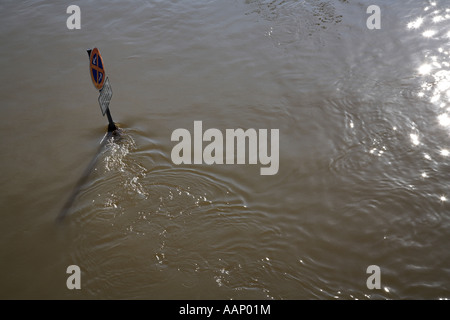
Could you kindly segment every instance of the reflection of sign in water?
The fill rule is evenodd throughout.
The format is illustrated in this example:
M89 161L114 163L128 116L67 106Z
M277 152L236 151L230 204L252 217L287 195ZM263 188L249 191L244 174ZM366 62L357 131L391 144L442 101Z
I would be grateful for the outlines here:
M90 54L90 66L89 66L91 78L95 87L99 90L103 87L105 79L105 72L102 59L99 50L95 47Z
M108 110L110 101L113 93L110 85L109 78L105 78L107 79L104 82L103 87L100 91L100 94L98 99L100 107L102 111L102 113L104 116L107 110Z

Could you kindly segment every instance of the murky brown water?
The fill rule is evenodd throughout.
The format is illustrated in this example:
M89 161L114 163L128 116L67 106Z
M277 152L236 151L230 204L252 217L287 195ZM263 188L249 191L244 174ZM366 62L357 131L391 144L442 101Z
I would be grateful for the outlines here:
M450 299L450 175L450 6L444 1L376 1L381 10L381 30L368 30L366 9L374 1L314 0L294 1L77 1L81 9L81 30L67 30L67 4L47 1L0 1L1 120L0 201L0 298L171 299ZM260 175L260 165L173 165L171 133L180 127L192 131L195 120L202 121L204 129L279 129L279 172L275 175ZM112 116L124 131L121 140L110 140L99 150L108 122L102 117L88 71L87 48L99 47L114 93L111 103ZM61 224L54 221L92 160L92 170L76 192L74 201ZM66 289L66 267L74 264L81 267L81 290ZM381 289L368 290L366 268L372 264L381 268Z

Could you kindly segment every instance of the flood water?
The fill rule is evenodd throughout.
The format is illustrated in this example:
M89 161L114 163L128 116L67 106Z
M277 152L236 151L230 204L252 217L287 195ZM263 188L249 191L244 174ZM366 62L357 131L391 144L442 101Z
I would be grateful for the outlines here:
M68 2L27 0L0 2L0 135L0 299L450 299L450 7L448 1L290 0L76 1L81 10L81 29L69 30L66 25ZM279 171L273 175L260 175L261 164L174 164L171 153L177 142L170 139L175 129L183 128L194 134L194 121L202 121L203 131L214 127L224 133L229 129L279 129ZM98 104L98 91L92 86L86 49L99 47L112 88L111 115L122 130L121 137L106 138L107 121ZM381 10L381 29L367 29L367 8L375 3ZM66 286L70 264L81 268L81 290L69 290ZM380 266L380 289L369 289L367 268L372 265ZM71 196L73 200L60 222L56 219Z

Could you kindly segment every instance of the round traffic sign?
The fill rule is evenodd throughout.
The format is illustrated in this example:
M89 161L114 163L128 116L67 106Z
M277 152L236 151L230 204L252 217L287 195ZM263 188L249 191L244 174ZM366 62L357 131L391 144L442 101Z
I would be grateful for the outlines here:
M105 79L105 72L103 63L102 58L98 49L94 48L91 53L90 56L90 64L89 68L92 81L95 87L99 90L101 90L103 86Z

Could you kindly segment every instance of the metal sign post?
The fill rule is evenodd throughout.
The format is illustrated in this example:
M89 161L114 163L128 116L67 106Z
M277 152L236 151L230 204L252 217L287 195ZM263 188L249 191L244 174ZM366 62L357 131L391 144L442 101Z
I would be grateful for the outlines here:
M102 111L103 117L106 113L109 123L108 128L108 132L112 132L118 129L117 128L114 122L110 113L109 106L110 101L112 96L112 89L109 80L105 75L104 65L102 58L98 49L95 48L91 50L87 50L89 57L90 61L89 68L90 75L95 88L98 89L100 94L98 99L100 107Z
M106 77L103 62L100 53L97 48L91 50L87 50L90 59L89 70L92 81L96 89L98 89L100 94L98 100L103 116L106 114L109 122L108 129L108 135L111 136L119 133L115 124L112 119L109 108L110 101L112 96L112 89L108 78ZM97 161L99 153L94 157L75 187L73 192L64 205L57 218L57 221L61 222L68 213L81 189L86 182ZM104 139L101 144L99 152L108 140Z

